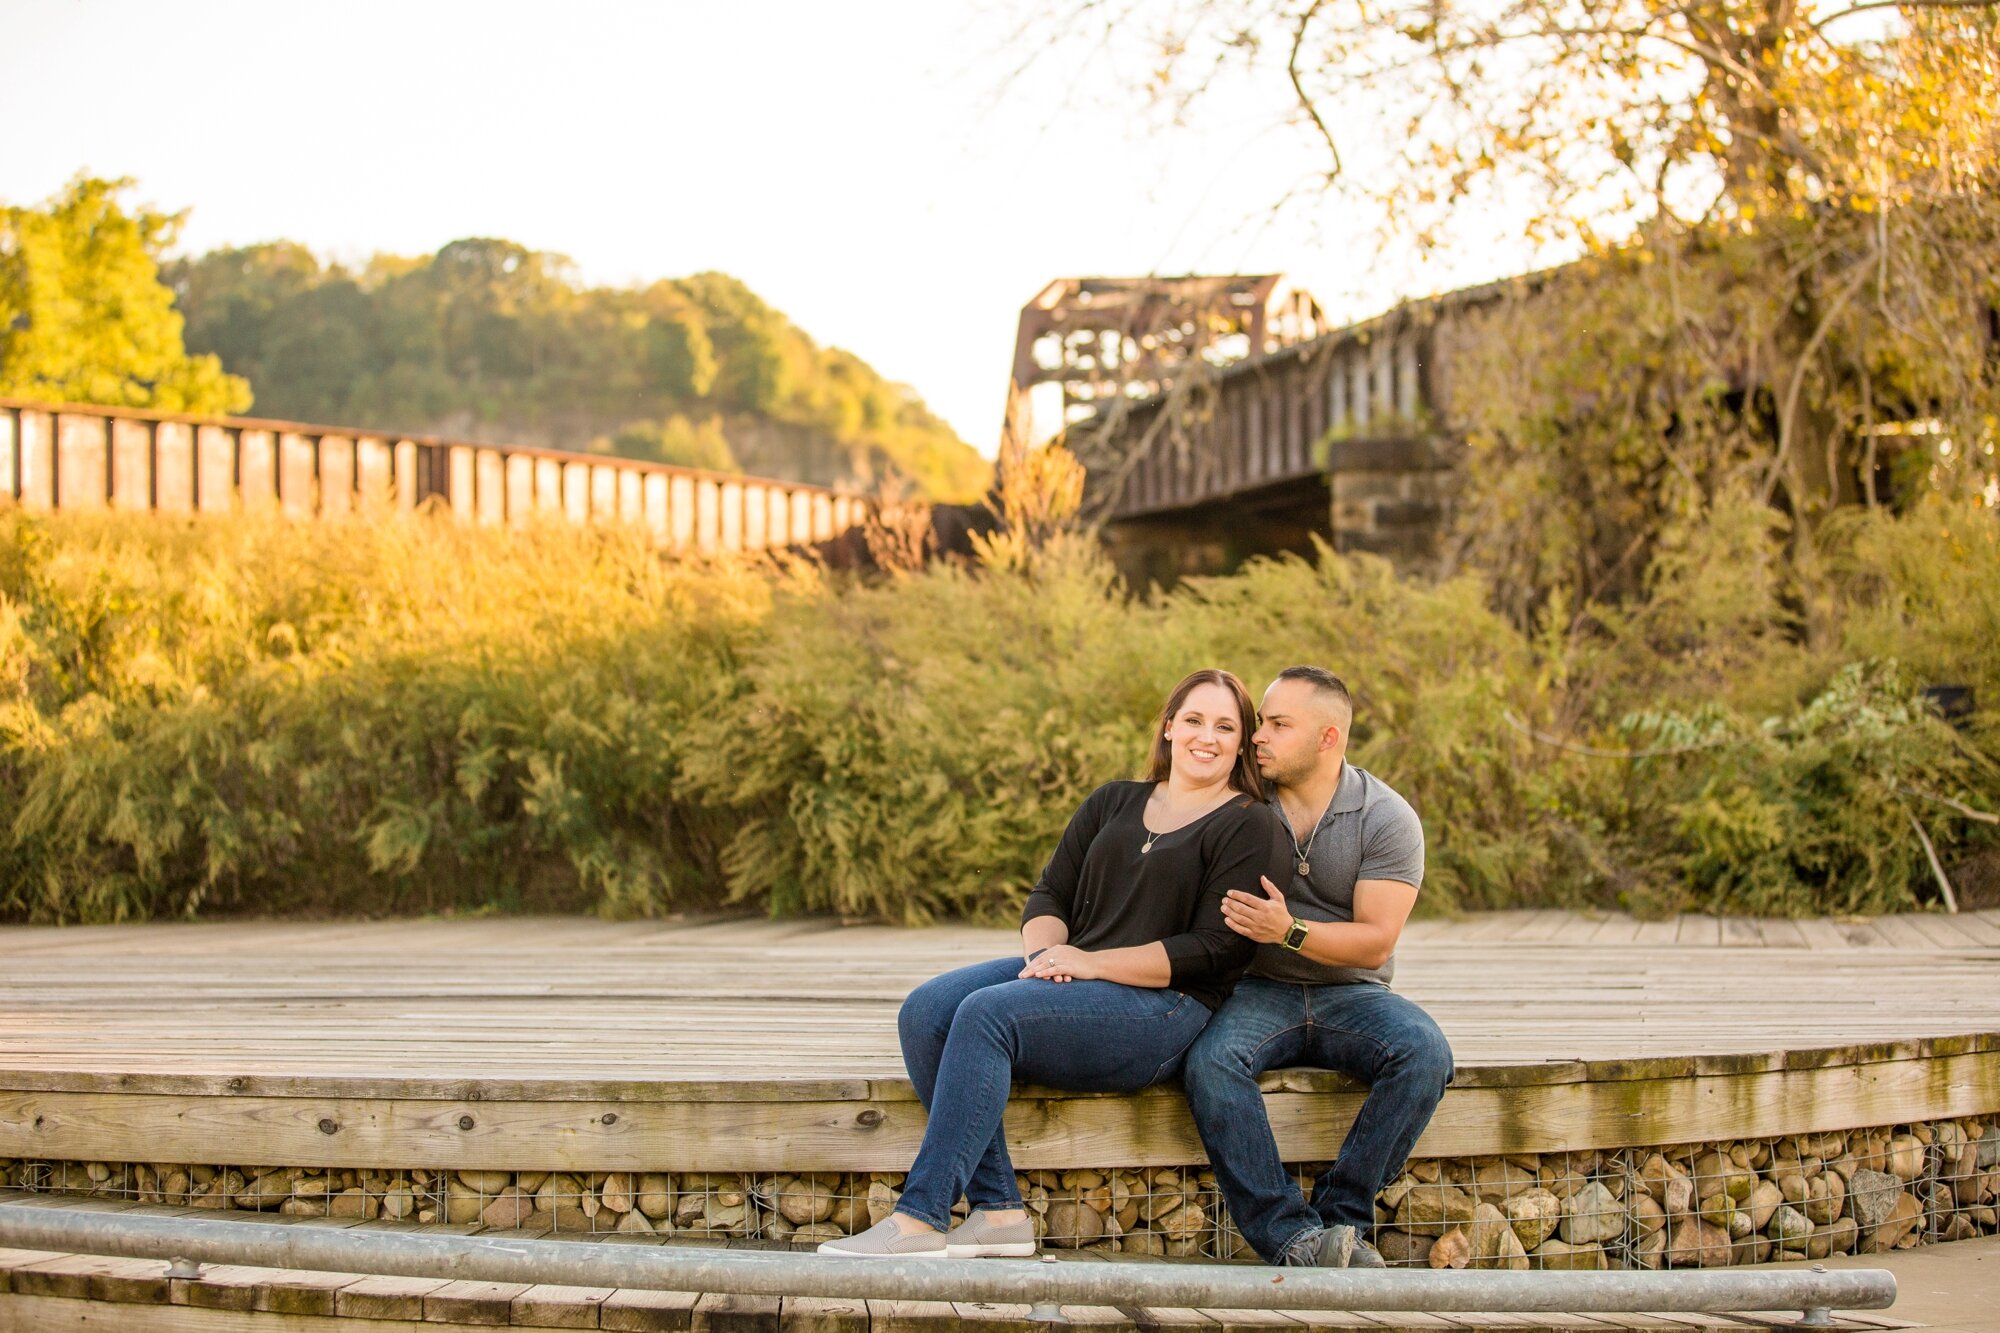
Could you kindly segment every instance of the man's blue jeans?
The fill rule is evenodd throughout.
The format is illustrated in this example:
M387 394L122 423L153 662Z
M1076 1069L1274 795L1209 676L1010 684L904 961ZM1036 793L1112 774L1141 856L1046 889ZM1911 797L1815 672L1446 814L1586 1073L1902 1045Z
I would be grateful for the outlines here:
M1402 1167L1452 1078L1453 1056L1436 1023L1417 1005L1374 983L1308 986L1248 977L1240 983L1187 1055L1182 1075L1191 1108L1235 1225L1267 1262L1279 1263L1288 1247L1326 1226L1352 1224L1364 1238L1373 1230L1375 1196ZM1332 1166L1316 1180L1308 1206L1281 1162L1256 1079L1263 1071L1290 1065L1338 1070L1370 1085L1369 1092Z
M1077 1091L1133 1092L1171 1077L1211 1015L1202 1003L1175 990L1142 988L1104 981L1017 980L1021 960L1007 959L961 968L924 983L907 998L899 1014L899 1032L906 1068L928 1115L927 1129L896 1210L943 1230L961 1193L978 1210L1022 1207L1001 1122L1013 1079Z

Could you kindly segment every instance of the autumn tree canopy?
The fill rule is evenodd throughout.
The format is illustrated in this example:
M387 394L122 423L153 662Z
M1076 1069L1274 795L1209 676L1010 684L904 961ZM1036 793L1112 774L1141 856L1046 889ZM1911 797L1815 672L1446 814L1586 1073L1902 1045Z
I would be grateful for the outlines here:
M1132 92L1196 120L1249 77L1282 86L1322 155L1324 191L1294 207L1372 206L1392 251L1525 234L1581 261L1520 282L1515 299L1487 306L1455 344L1450 426L1468 442L1468 481L1455 548L1459 564L1488 572L1498 600L1524 618L1555 605L1571 617L1711 572L1781 562L1758 581L1752 620L1810 623L1825 520L1844 505L1902 504L1935 489L1991 505L2000 408L2000 19L1989 0L1888 5L1867 0L1809 8L1791 0L1060 0L1029 26L1030 39L1141 43L1150 59ZM1387 169L1349 170L1358 155Z

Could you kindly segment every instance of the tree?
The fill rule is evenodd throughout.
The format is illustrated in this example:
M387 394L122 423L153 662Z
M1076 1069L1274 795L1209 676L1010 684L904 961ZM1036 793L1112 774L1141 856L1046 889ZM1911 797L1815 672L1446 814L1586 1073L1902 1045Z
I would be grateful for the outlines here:
M208 413L242 412L253 401L248 382L224 371L216 355L188 355L183 342L183 318L174 308L173 294L160 278L159 255L172 242L183 216L127 209L119 199L131 182L80 177L40 208L0 208L0 394L43 400Z
M187 315L190 346L220 354L257 384L261 406L273 415L389 431L423 430L561 447L599 448L693 466L735 468L826 484L866 485L893 470L936 499L970 500L986 485L987 465L905 387L890 384L857 357L819 345L735 278L714 272L632 288L584 288L575 282L565 259L500 239L473 237L420 257L377 256L356 272L318 259L291 242L220 251L172 264L167 272Z

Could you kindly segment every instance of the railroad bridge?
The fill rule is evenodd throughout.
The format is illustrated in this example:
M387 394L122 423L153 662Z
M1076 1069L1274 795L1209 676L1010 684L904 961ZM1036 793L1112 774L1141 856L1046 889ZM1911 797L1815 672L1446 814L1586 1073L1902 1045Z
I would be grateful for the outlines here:
M831 542L862 520L864 499L816 485L599 455L250 418L194 416L87 405L56 405L0 397L0 497L40 510L194 513L277 513L296 518L346 518L431 507L468 523L522 522L532 516L584 524L617 522L644 527L663 548L717 552L808 546Z
M1460 448L1447 426L1448 360L1469 312L1499 299L1501 286L1480 287L1406 305L1364 322L1332 328L1309 297L1285 288L1277 275L1165 279L1075 279L1052 284L1024 310L1010 401L1009 443L1030 438L1038 386L1061 385L1063 436L1087 466L1086 503L1102 521L1106 542L1128 575L1151 582L1226 570L1252 555L1309 550L1315 536L1339 550L1378 552L1405 569L1434 565L1457 488Z

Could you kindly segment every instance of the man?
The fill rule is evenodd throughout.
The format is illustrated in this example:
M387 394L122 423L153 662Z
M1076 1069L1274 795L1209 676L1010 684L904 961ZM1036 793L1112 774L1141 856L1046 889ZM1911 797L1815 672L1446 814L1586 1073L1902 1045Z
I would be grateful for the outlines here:
M1395 945L1420 889L1423 867L1422 825L1408 803L1379 779L1345 762L1353 705L1344 683L1323 668L1303 666L1283 670L1265 693L1254 743L1258 764L1297 853L1287 887L1262 880L1267 897L1231 890L1223 909L1230 927L1261 945L1250 970L1189 1052L1182 1075L1194 1116L1235 1223L1255 1250L1270 1264L1378 1268L1384 1261L1370 1242L1376 1194L1400 1171L1452 1077L1453 1057L1440 1029L1421 1008L1389 990ZM1367 1083L1370 1090L1331 1168L1317 1179L1308 1206L1282 1164L1256 1080L1268 1068L1300 1065L1339 1070Z

